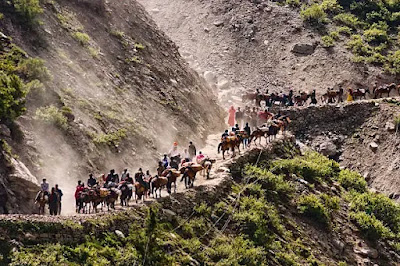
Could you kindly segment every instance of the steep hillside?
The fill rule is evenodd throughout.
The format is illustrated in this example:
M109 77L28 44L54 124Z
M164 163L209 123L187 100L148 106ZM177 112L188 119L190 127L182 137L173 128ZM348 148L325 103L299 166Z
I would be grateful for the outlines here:
M88 172L105 172L112 168L119 169L126 167L132 169L140 167L153 168L160 153L167 151L175 140L185 147L190 139L200 145L210 130L218 130L224 116L213 93L194 72L190 70L180 56L175 44L159 31L143 9L134 1L119 2L75 0L59 0L41 2L42 12L35 16L16 4L22 1L0 2L0 11L4 16L0 21L0 30L31 56L43 59L51 77L43 81L44 85L30 91L27 97L27 112L12 126L10 137L5 138L12 150L37 178L47 177L51 184L58 182L67 195L72 195L76 179L85 179Z
M9 218L0 222L0 229L4 238L1 244L2 262L18 265L92 264L97 265L307 265L397 265L400 261L399 251L400 207L386 197L367 191L366 181L358 173L340 169L337 163L315 153L299 154L299 150L290 142L279 142L267 150L253 150L230 165L231 174L227 174L225 181L215 187L198 187L185 193L162 199L158 203L122 212L79 221L66 218L60 223L39 218L27 221Z
M210 0L176 0L172 1L152 0L142 0L141 2L147 9L158 24L180 47L181 52L194 66L200 73L211 71L215 72L221 80L228 79L234 83L233 88L241 87L247 90L255 90L255 88L268 88L272 90L287 90L292 86L296 91L302 89L310 91L314 89L321 91L337 85L371 87L372 82L385 83L393 80L393 76L382 73L382 68L353 62L351 52L345 48L345 42L338 42L336 46L328 49L322 47L321 40L323 33L304 23L297 9L293 9L270 1ZM228 99L232 96L230 92L222 95L223 99ZM232 94L240 95L240 89ZM183 10L177 14L176 9ZM220 85L226 85L223 81Z
M285 110L281 112L288 115L293 120L289 127L300 141L310 147L340 162L341 166L360 172L367 179L370 186L375 189L388 195L392 194L399 198L400 186L398 178L400 174L400 164L399 135L396 131L396 125L400 112L399 101L390 99L379 101L363 101L341 106L330 105L317 107L300 108Z

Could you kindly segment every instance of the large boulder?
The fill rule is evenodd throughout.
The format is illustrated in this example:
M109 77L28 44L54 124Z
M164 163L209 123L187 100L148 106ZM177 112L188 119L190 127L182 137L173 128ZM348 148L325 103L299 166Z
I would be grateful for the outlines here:
M320 144L319 148L319 152L325 156L335 156L338 152L337 146L331 141L328 140Z
M310 55L314 53L316 46L315 44L295 44L292 49L291 52L298 55Z
M1 197L0 202L0 207L4 205L9 213L30 213L34 212L34 201L36 194L40 188L36 177L32 175L28 168L20 161L0 151L0 193ZM5 208L0 208L0 213L1 212L5 212Z

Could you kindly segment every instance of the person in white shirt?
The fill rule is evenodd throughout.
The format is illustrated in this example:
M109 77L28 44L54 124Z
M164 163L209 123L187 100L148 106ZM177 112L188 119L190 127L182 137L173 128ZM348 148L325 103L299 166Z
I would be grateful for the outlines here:
M48 192L49 192L49 185L46 181L46 179L43 179L43 182L41 184L41 191Z

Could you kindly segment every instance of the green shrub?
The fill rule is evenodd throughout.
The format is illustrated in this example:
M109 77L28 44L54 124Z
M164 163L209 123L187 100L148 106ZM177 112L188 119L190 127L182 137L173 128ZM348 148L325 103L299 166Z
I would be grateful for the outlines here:
M349 42L347 43L347 47L352 50L352 51L355 55L364 56L368 56L372 54L372 49L369 45L364 43L361 36L359 35L352 35Z
M296 261L298 261L298 259L295 255L291 253L280 252L276 254L276 257L280 265L287 266L294 266L298 265Z
M220 237L213 239L210 244L210 248L207 250L210 257L212 261L218 265L250 265L254 266L258 265L262 265L266 254L263 248L254 246L252 241L247 240L240 236L234 238Z
M73 33L72 34L72 35L76 41L77 40L82 46L87 46L89 44L90 38L88 34L80 32L75 32Z
M27 79L31 80L35 79L39 80L43 82L50 80L51 78L50 72L44 64L44 61L38 58L30 58L21 62L18 67L19 72L20 72L27 77Z
M273 191L273 195L277 194L283 198L291 198L294 192L294 187L292 183L284 180L283 176L279 175L275 175L267 170L254 166L247 166L244 171L245 177L247 181L249 178L249 183L255 181L253 180L258 180L257 184L258 183L264 191L264 193L270 196Z
M335 45L335 40L330 36L326 35L321 38L322 43L322 47L327 48L334 47Z
M338 2L337 0L323 0L321 4L321 7L325 12L333 14L336 13L340 12L342 9L342 8Z
M273 174L284 174L288 176L295 174L300 177L301 177L310 182L318 182L324 180L331 180L332 178L336 178L340 170L339 164L335 161L331 160L324 156L315 152L308 152L303 156L299 156L292 159L274 161L273 166Z
M12 0L13 5L16 11L22 15L26 20L27 22L31 23L35 22L36 17L43 12L43 10L40 6L40 1L38 0Z
M378 28L376 27L372 27L367 30L365 30L363 36L364 36L366 41L371 42L378 43L387 42L388 40L388 36L386 31Z
M47 123L55 125L60 128L64 129L68 128L67 119L63 114L61 110L56 107L52 105L51 105L47 107L42 107L37 109L35 115L35 119L43 121Z
M400 74L400 50L397 50L397 51L389 53L389 54L387 57L388 62L387 63L385 66L387 71L388 71L393 74Z
M384 195L367 192L360 194L355 194L352 199L350 207L352 211L359 212L364 211L365 213L373 215L384 224L392 230L396 234L400 232L400 205L395 202Z
M275 207L262 198L256 198L251 196L249 197L244 197L240 198L239 206L239 210L233 214L233 219L238 225L242 232L257 245L265 246L271 243L274 238L274 232L282 234L284 231L278 212Z
M0 123L7 123L11 122L26 111L25 105L25 101L26 91L24 87L23 83L19 77L15 75L8 75L0 71Z
M311 194L309 195L305 195L300 197L298 201L298 208L300 212L300 213L304 214L309 217L316 220L316 221L324 224L328 224L329 222L329 216L328 212L320 198L318 198L315 194Z
M325 207L327 208L328 212L329 213L333 213L331 212L338 211L340 208L340 198L336 196L330 196L327 194L321 194L320 197L321 198L323 202Z
M118 145L122 139L124 139L127 135L127 130L123 128L121 129L117 129L119 130L110 133L104 134L94 135L93 138L93 142L96 144L117 145Z
M35 96L36 95L41 94L45 92L45 88L43 84L38 80L34 80L26 84L25 85L25 89L27 93L27 94Z
M350 36L352 32L352 29L346 26L340 26L342 27L338 27L337 30L338 33L341 34Z
M286 5L293 7L300 7L301 5L301 4L300 0L287 0L285 1Z
M357 224L361 231L368 239L372 240L376 240L382 238L386 238L391 236L391 232L388 228L384 226L384 224L373 215L368 215L367 213L363 212L352 212L350 216L353 221Z
M359 19L354 15L350 13L343 13L339 14L334 17L334 21L338 22L338 23L351 28L356 29L364 26L365 24L359 21Z
M337 31L333 31L329 33L329 36L334 40L339 40L340 39L339 32Z
M345 169L346 170L342 170L339 174L338 180L341 185L342 186L347 190L351 190L353 189L359 192L365 192L367 189L367 183L363 177L359 174L356 172Z
M307 22L313 24L321 24L325 22L327 18L327 15L320 5L315 3L308 7L302 10L301 13L302 18Z

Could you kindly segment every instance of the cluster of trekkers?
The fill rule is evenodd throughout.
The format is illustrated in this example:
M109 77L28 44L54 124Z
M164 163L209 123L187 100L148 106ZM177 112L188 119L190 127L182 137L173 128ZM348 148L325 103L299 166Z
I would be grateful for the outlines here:
M285 130L291 121L289 117L281 114L280 111L276 114L270 113L267 107L262 111L257 107L253 107L251 110L247 105L243 112L239 106L236 110L232 105L228 111L229 115L228 124L231 128L231 131L225 130L221 137L221 142L218 147L218 153L222 150L223 157L225 160L225 152L232 151L232 156L235 157L235 148L240 152L240 145L242 144L244 149L249 147L253 140L256 146L258 144L254 141L258 139L261 144L261 138L265 137L267 141L276 137L279 131L285 132Z
M176 193L176 182L178 177L182 175L181 181L185 180L186 187L192 187L196 176L196 173L203 170L203 176L207 175L208 179L211 166L215 161L210 159L200 151L199 153L192 141L189 143L188 147L180 151L176 141L170 151L158 162L157 174L153 175L147 169L145 173L141 168L132 176L125 168L119 176L113 168L107 175L103 174L95 178L94 174L90 174L86 184L80 180L75 189L76 213L85 213L93 211L97 212L97 207L101 206L102 209L106 205L108 209L115 208L115 202L120 198L121 202L121 206L127 206L129 201L132 197L134 191L136 200L143 199L151 194L156 197L161 195L161 189L167 187L169 193L171 193L173 183ZM36 201L39 207L39 214L45 214L45 205L48 203L51 215L56 215L61 213L61 198L63 194L56 184L49 193L49 185L44 178L41 187L41 191L37 194Z
M311 93L303 91L294 92L294 89L290 89L288 93L281 91L278 93L274 92L270 93L268 89L263 91L260 89L256 89L256 91L243 94L242 99L243 103L248 101L255 102L256 106L262 107L263 102L267 108L274 105L285 106L302 106L307 103L308 99L310 99L310 104L316 105L318 102L316 92L314 89ZM366 89L358 88L354 89L349 87L345 90L340 85L337 89L329 88L321 95L320 99L322 103L329 103L342 102L346 92L346 101L351 102L357 99L366 99L366 95L369 94L372 99L380 98L386 95L389 97L392 90L396 90L400 96L400 85L393 84L385 84L381 86L377 86L375 82L372 89L372 93L367 87Z
M49 206L49 211L50 215L60 215L61 213L61 202L63 194L62 190L59 188L58 184L55 184L55 186L51 188L51 192L49 189L50 188L49 184L46 179L43 179L41 184L40 185L41 189L37 194L35 199L35 203L39 206L39 214L44 214L46 204L50 205Z

